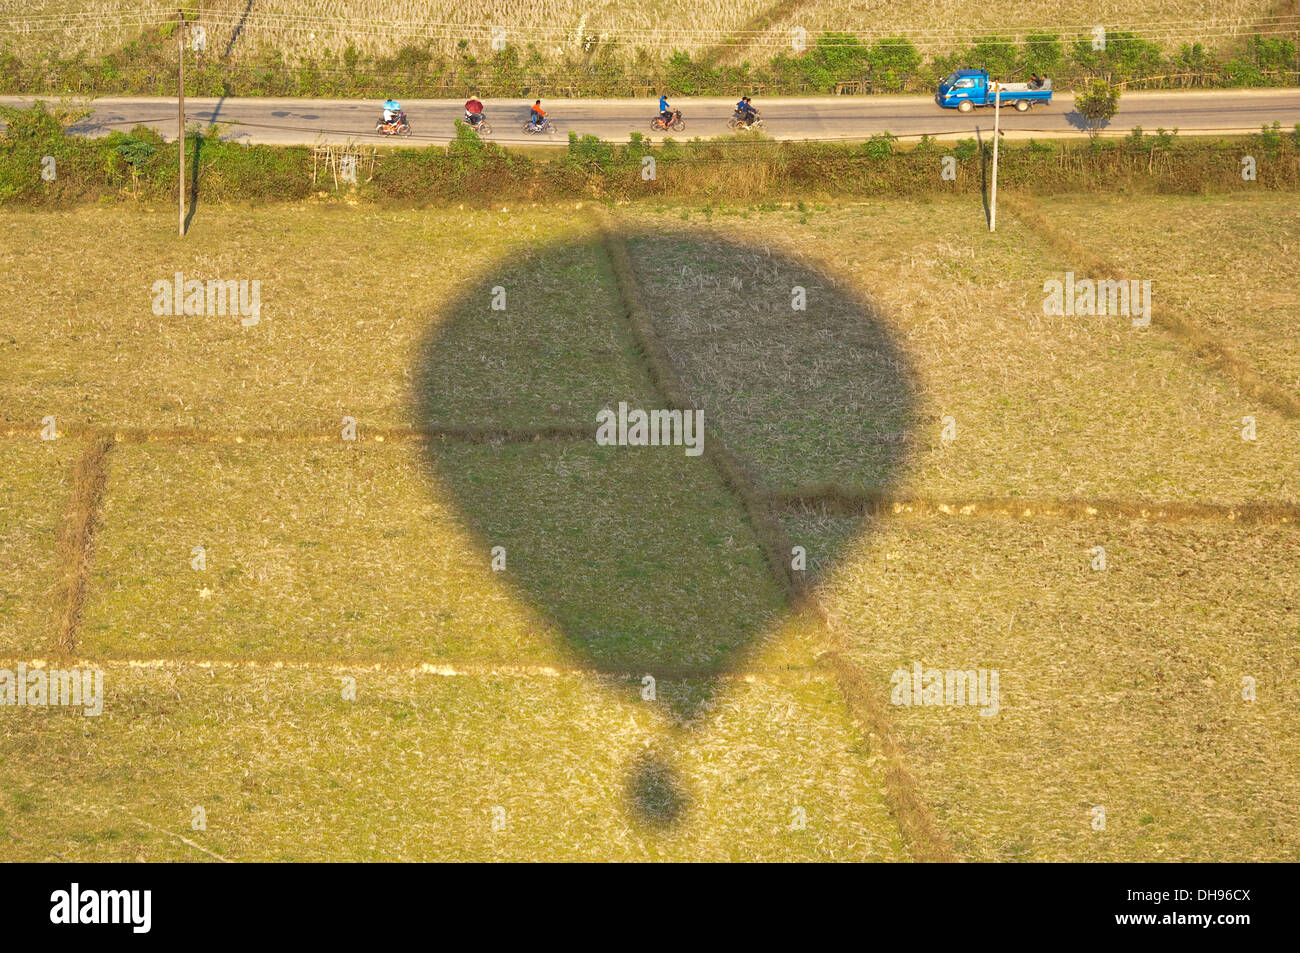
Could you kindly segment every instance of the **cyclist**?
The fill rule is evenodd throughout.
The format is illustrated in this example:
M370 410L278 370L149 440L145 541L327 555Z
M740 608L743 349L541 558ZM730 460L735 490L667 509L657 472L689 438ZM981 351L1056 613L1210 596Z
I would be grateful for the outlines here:
M465 119L472 128L477 128L480 123L484 120L484 107L482 102L478 99L477 95L471 95L470 99L465 104Z
M744 96L736 105L737 118L743 120L746 128L751 127L757 116L757 110L752 104L750 97Z

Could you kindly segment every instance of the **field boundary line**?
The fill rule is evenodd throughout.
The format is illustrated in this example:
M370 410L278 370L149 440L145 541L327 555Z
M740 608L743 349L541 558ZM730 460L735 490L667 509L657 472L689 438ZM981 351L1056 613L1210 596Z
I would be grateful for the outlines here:
M69 654L75 651L85 600L95 535L99 525L99 509L107 482L108 470L108 456L114 445L112 438L98 437L91 441L74 463L71 476L72 496L69 508L65 511L56 546L59 569L55 598L60 611L56 647L59 652Z
M1300 418L1300 398L1261 376L1247 360L1240 355L1226 342L1216 337L1198 325L1163 308L1158 308L1151 308L1151 323L1190 347L1193 356L1203 364L1222 371L1248 394L1288 418ZM1069 261L1091 273L1090 278L1122 280L1120 270L1112 263L1051 224L1029 197L1014 194L1004 196L1003 205L1018 219L1032 231L1037 233Z
M161 828L139 817L125 809L114 809L102 806L64 805L84 814L88 814L101 819L115 819L119 814L137 824L179 840L191 847L211 856L222 863L232 863L232 861L201 845L183 836ZM65 859L56 852L60 859Z
M577 678L586 681L639 681L648 673L661 682L708 680L752 684L763 683L779 685L821 678L813 669L795 669L784 666L761 667L724 671L667 667L619 671L575 666L486 662L379 662L371 660L196 658L169 656L134 658L113 657L101 658L67 655L51 658L32 656L0 656L0 667L14 668L20 663L31 669L46 669L56 666L73 666L106 670L282 671L351 675L370 673L390 675L479 678Z
M699 57L698 62L705 66L714 66L724 59L732 59L752 46L778 21L793 14L808 4L809 0L777 0L779 1L752 16L740 27L730 32L721 40L714 45L703 50Z
M182 444L250 444L262 442L301 443L352 443L342 440L340 428L332 426L320 429L256 429L242 432L191 428L121 428L72 424L59 435L70 439L109 439L116 444L169 443ZM420 443L438 440L453 440L474 443L522 443L539 441L592 439L595 429L576 425L511 428L484 427L475 425L420 428L368 428L360 423L356 443ZM33 426L6 429L2 436L15 439L39 439L42 428Z
M882 701L858 667L849 662L842 654L840 634L810 588L796 579L783 554L790 552L782 531L756 491L754 483L717 435L705 443L704 454L743 509L790 609L796 615L813 615L834 648L817 659L830 674L852 717L873 736L886 760L884 797L909 852L918 861L952 862L958 859L917 790L915 778L907 766L904 751ZM613 270L626 316L652 382L668 402L685 411L691 409L688 394L676 376L671 358L655 330L643 301L629 253L610 212L598 211L600 231Z
M818 657L829 671L850 710L866 730L885 760L885 785L891 809L915 859L922 862L952 863L960 860L919 792L915 778L907 764L904 747L877 690L872 686L860 666L852 663L838 647ZM827 628L839 642L835 626L823 615Z
M818 490L768 491L759 495L770 506L787 511L800 509L838 515L931 518L942 516L965 517L997 517L1011 519L1106 520L1138 520L1150 522L1220 522L1250 526L1292 524L1300 525L1300 504L1263 501L1238 504L1212 503L1002 497L975 497L963 499L946 499L923 497L893 497L862 492Z
M796 575L783 560L782 567L795 596L795 603L805 611L813 613L826 633L831 649L818 656L817 662L828 671L854 719L886 761L884 777L886 800L911 854L916 861L951 863L960 860L919 791L919 785L907 761L906 749L890 716L882 693L872 683L862 668L847 657L843 635L805 574ZM773 529L773 546L786 553L791 552L791 542L777 523L771 522Z
M128 812L123 813L134 822L156 832L170 836L195 849L214 858L219 862L228 864L233 862L219 854L184 836L156 826Z

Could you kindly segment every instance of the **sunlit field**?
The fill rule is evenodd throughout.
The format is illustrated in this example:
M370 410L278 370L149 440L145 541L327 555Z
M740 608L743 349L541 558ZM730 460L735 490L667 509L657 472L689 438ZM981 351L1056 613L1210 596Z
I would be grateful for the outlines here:
M265 208L204 207L183 242L170 214L140 206L8 213L0 266L0 669L78 665L103 670L102 713L57 706L0 709L0 855L25 860L1297 860L1300 485L1294 281L1284 262L1300 236L1290 195L1219 197L1040 198L1008 203L994 235L971 199L796 205L530 204L481 210L299 204ZM1045 314L1045 283L1100 263L1152 284L1150 324L1117 314ZM156 287L176 276L259 281L257 316L164 313ZM701 441L603 442L597 419L620 406L702 413ZM971 673L971 695L901 697L914 671Z

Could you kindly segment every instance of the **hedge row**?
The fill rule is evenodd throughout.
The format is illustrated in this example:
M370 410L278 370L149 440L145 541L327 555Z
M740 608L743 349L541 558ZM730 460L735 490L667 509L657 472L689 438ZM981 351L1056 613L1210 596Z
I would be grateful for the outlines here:
M1226 50L1210 50L1197 42L1171 51L1128 31L1108 33L1103 50L1094 49L1092 36L1070 37L1047 33L1029 35L1022 43L1005 36L983 36L951 54L925 59L907 38L882 39L867 45L851 34L824 33L801 54L779 54L767 62L720 65L708 56L694 58L681 51L661 60L642 51L630 59L616 49L593 41L587 50L557 58L545 55L532 43L477 57L466 40L455 55L436 54L428 45L406 45L388 57L361 56L351 46L338 55L290 64L275 50L251 61L229 61L216 52L200 54L187 65L187 93L197 95L363 98L460 96L475 91L484 96L638 96L662 89L674 95L809 94L852 91L896 93L932 91L936 78L958 67L981 67L1010 80L1035 72L1051 76L1061 89L1098 77L1114 82L1144 81L1149 85L1258 86L1300 84L1296 42L1284 37L1251 36ZM13 53L0 54L0 93L174 95L176 80L174 25L150 28L115 52L97 58L53 53L27 60Z

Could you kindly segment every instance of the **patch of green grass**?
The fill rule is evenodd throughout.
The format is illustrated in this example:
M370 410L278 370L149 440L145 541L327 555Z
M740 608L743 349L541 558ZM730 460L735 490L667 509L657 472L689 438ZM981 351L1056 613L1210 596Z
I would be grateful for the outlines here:
M652 322L668 350L678 377L729 448L744 460L760 483L779 486L816 484L837 478L887 486L894 479L906 453L905 437L913 426L913 374L909 361L864 298L836 284L822 267L773 254L767 243L729 244L695 230L676 235L659 232L637 235L627 243Z
M623 399L633 406L653 406L652 389L639 363L629 334L617 315L618 294L605 252L596 238L572 244L559 241L495 263L478 274L476 284L433 324L416 361L416 415L420 426L473 424L488 427L580 426L595 429L596 412Z
M653 671L657 668L717 671L727 666L772 624L785 605L741 507L704 457L687 457L681 447L600 447L585 441L571 444L535 443L491 447L439 443L430 448L442 498L453 500L474 528L481 547L504 545L510 571L503 577L523 601L546 614L582 658L607 671Z

